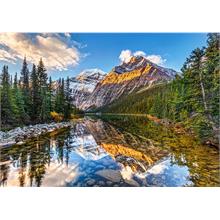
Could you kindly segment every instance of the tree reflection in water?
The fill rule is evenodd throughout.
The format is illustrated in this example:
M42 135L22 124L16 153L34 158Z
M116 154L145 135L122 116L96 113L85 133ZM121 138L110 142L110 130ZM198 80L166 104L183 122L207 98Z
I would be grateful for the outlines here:
M77 120L71 129L38 138L21 146L14 146L0 150L0 176L1 186L113 186L219 186L219 151L210 147L200 145L199 142L188 134L176 134L173 130L157 124L148 120L144 117L124 116L102 116L101 118L91 117Z

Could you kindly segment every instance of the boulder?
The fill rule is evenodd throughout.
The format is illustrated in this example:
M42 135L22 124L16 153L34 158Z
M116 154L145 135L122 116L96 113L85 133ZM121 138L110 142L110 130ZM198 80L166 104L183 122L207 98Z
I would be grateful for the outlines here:
M95 174L100 176L112 182L116 183L120 182L120 181L122 178L120 171L116 170L108 169L104 169L106 170L100 170L95 173Z

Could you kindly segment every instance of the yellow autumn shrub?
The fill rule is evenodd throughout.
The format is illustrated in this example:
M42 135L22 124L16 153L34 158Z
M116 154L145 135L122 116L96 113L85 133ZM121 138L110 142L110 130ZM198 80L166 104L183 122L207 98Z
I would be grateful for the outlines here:
M63 114L60 114L54 111L52 112L50 112L50 114L53 120L57 122L59 122L63 120Z

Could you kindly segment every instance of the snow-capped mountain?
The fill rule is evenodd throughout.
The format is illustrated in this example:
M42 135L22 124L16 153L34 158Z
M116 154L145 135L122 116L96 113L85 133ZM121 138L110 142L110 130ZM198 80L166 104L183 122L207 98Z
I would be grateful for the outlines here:
M76 77L72 77L70 80L71 95L73 100L73 104L77 107L79 108L83 108L84 103L93 91L98 83L103 79L106 73L99 69L87 69L78 74Z
M71 137L70 141L75 153L85 160L91 160L96 161L108 156L107 152L101 147L99 146L91 133L91 132L87 126L87 120L84 121L75 125L74 126L70 132L71 132Z
M87 98L85 102L80 106L83 110L100 107L109 104L123 95L130 94L130 93L148 89L154 85L159 83L168 82L174 78L177 72L171 69L159 66L153 63L144 57L142 56L133 56L129 62L125 62L120 65L113 68L111 72L106 75L103 79L99 81L91 94Z
M112 71L113 71L119 74L123 73L128 72L134 71L136 69L146 67L147 65L151 65L152 67L156 68L161 71L165 74L171 77L173 77L175 76L177 72L175 70L168 68L162 67L152 62L146 58L142 56L133 56L130 60L129 62L125 62L120 65L115 67Z

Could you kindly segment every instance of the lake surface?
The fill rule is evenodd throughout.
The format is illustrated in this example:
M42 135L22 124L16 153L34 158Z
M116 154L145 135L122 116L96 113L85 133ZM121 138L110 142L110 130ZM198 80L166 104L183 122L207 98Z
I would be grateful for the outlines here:
M219 153L217 149L199 144L199 142L188 134L177 134L172 130L148 120L144 117L124 116L104 116L100 117L87 117L73 121L73 126L69 129L51 133L46 136L42 136L23 145L0 149L0 186L74 186L143 186L220 186Z

